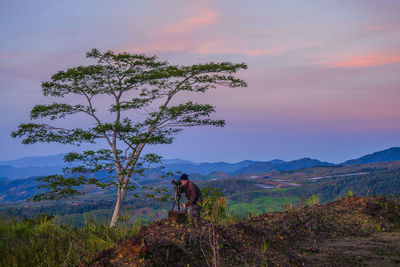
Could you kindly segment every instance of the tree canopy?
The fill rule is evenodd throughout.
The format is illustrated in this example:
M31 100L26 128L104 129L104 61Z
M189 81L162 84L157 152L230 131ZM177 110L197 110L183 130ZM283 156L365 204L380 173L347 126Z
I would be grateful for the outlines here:
M187 127L212 125L220 128L225 125L225 120L210 118L215 111L215 106L190 101L172 105L172 100L182 92L203 93L218 86L235 87L247 87L246 82L234 75L239 70L248 68L245 63L235 64L228 62L197 64L187 66L173 65L165 61L161 61L155 56L147 56L142 54L116 53L109 51L103 53L94 48L85 56L95 60L96 64L71 68L55 73L49 81L42 82L42 91L44 96L61 99L70 96L81 97L85 103L70 104L54 102L50 104L39 104L32 109L30 115L32 120L46 119L51 121L65 119L74 114L84 114L93 122L87 128L77 127L71 128L56 126L49 123L28 123L20 124L17 130L11 133L12 137L23 137L22 144L47 143L56 143L78 145L85 143L97 144L99 140L104 140L108 146L95 150L89 150L82 153L71 152L65 156L65 162L72 164L64 169L65 175L54 175L40 178L45 184L41 187L48 188L46 192L36 196L33 200L57 199L82 194L81 186L90 184L105 188L116 186L118 191L117 202L111 224L115 225L118 214L126 195L127 190L135 189L137 185L132 183L132 175L143 174L145 165L160 163L161 157L155 154L141 155L145 145L170 144L178 133ZM113 120L105 120L99 106L95 106L95 98L102 96L111 100L107 111L113 115ZM102 181L81 174L108 171L115 174L115 180Z

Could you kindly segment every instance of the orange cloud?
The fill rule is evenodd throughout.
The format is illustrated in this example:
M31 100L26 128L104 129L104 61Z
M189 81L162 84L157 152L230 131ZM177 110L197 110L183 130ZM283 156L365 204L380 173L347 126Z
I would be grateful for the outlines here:
M365 55L349 56L341 60L329 62L326 62L325 65L330 68L354 68L367 67L376 66L400 62L400 53L370 53Z

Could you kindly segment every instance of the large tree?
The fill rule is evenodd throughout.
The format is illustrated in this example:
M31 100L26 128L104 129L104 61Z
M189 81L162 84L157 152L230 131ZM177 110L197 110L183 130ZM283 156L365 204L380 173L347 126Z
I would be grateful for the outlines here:
M132 181L132 176L143 172L144 162L155 163L160 162L160 157L154 154L141 155L146 145L171 144L174 136L185 127L206 125L217 126L224 126L224 120L213 120L210 116L216 109L210 104L201 104L190 101L178 104L172 104L172 100L178 95L185 92L204 93L217 86L238 87L246 87L246 82L234 76L238 70L247 68L246 63L234 64L229 62L198 64L187 66L172 65L165 61L161 61L155 56L148 56L140 54L116 53L109 51L103 53L94 48L85 56L95 60L96 64L71 68L55 73L50 80L42 83L43 96L61 98L73 96L69 103L76 104L58 103L36 105L30 112L31 119L47 119L48 122L20 124L17 130L11 133L12 137L24 137L22 143L29 144L41 142L80 145L84 143L105 144L104 148L77 153L73 152L67 154L63 160L74 164L64 170L65 175L53 175L39 178L44 184L47 191L34 197L35 201L63 198L82 194L82 185L93 184L102 188L113 186L117 187L117 199L110 225L114 227L128 190L136 188ZM65 118L78 113L88 116L87 128L70 128L50 125L49 121ZM115 174L115 179L107 182L81 175L86 172L96 172L106 170ZM109 99L108 111L113 115L113 119L106 120L101 117L109 117L102 109L105 99ZM95 98L101 98L102 104L95 106ZM74 117L70 118L69 124L74 123ZM71 102L80 98L84 100L79 102ZM186 94L185 98L191 97Z

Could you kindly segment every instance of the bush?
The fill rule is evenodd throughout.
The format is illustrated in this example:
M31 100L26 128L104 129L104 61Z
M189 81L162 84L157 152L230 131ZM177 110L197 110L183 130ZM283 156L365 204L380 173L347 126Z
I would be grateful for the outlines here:
M319 194L312 194L306 201L307 205L312 206L320 203L319 196Z
M214 223L220 222L224 222L227 218L227 213L226 206L227 208L227 203L226 199L219 188L206 187L201 189L203 200L201 204L202 210L202 218L209 220Z

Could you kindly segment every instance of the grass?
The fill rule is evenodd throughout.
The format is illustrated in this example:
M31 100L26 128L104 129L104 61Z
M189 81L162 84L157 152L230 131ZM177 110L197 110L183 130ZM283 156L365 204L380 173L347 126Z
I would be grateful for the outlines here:
M296 188L292 187L287 187L285 188L277 188L269 189L268 188L269 192L287 192Z
M56 218L49 218L45 216L38 217L34 220L12 221L0 221L0 266L75 266L83 260L89 260L92 255L117 244L119 240L137 233L141 223L133 225L123 225L118 228L111 228L104 224L96 224L88 219L82 228L75 228L70 225L60 225L56 223Z
M294 203L298 202L301 198L294 196L271 197L265 196L255 198L250 202L245 202L229 201L229 214L235 214L239 216L244 216L248 214L254 215L258 215L262 213L273 211L281 211L285 209L285 205L290 203Z

